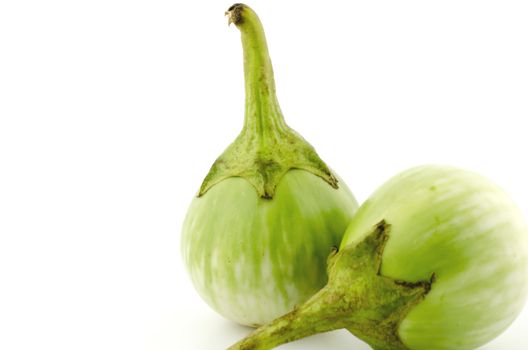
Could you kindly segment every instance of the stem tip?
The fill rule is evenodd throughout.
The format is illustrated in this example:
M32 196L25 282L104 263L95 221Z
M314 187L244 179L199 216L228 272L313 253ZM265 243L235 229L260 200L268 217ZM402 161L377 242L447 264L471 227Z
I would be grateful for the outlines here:
M245 4L239 3L234 3L225 13L225 14L228 18L228 25L232 24L232 23L236 25L240 24L243 21L241 13L244 8L247 7Z

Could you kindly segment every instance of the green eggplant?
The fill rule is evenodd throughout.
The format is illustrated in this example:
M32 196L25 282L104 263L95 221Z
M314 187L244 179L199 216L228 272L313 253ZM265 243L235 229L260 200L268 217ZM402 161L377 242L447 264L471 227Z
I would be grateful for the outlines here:
M241 133L214 163L204 180L197 196L193 199L183 224L182 241L182 254L192 282L203 299L216 311L227 318L241 324L257 327L289 311L322 288L327 283L326 259L332 248L339 245L347 226L359 206L347 187L320 158L313 147L285 123L276 95L273 72L262 24L253 10L242 4L235 4L227 11L228 21L240 29L243 49L245 85L245 121Z
M528 289L528 228L522 214L506 193L490 181L474 173L447 166L421 166L404 172L391 179L375 192L360 208L347 229L340 247L328 260L329 282L321 291L291 312L260 328L235 345L230 350L265 350L312 334L345 328L376 350L470 350L478 348L501 334L518 316L525 302Z

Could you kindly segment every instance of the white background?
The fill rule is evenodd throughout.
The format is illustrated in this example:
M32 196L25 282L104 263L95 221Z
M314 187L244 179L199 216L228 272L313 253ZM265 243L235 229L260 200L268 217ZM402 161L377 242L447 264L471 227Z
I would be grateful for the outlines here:
M223 13L232 3L221 1L96 0L86 1L5 1L0 2L0 349L28 349L224 349L249 331L217 316L197 296L185 272L179 251L180 229L186 209L213 161L238 133L242 124L244 106L241 45L236 27L228 27ZM275 70L279 99L288 123L314 145L324 160L344 178L360 202L389 177L411 166L426 163L448 163L480 172L506 188L528 217L527 119L528 115L528 3L522 1L301 1L255 0L251 4L265 24ZM286 349L368 349L343 331L313 337L282 347ZM528 348L528 309L512 327L484 350L520 350Z

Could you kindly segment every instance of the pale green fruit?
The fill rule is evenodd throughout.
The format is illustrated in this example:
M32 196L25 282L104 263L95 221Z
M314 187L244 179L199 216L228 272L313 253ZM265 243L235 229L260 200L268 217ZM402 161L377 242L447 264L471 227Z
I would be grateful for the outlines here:
M447 166L422 166L404 172L385 183L361 206L348 227L338 252L329 258L329 282L321 291L293 311L254 332L250 336L233 346L230 350L263 350L316 333L344 328L366 342L375 350L474 350L500 335L516 318L524 305L528 288L528 228L522 214L506 193L488 180L474 173Z
M409 281L426 280L435 272L436 279L430 294L403 319L399 329L401 339L411 350L457 350L474 349L497 337L511 324L521 311L528 288L528 232L525 220L516 206L504 191L487 179L472 172L444 166L424 166L412 169L393 178L378 190L366 201L348 229L341 246L353 245L364 237L371 227L382 219L391 225L390 237L383 254L382 274L395 279Z
M334 247L338 245L350 220L357 208L357 203L345 184L338 180L309 144L285 123L276 96L272 69L262 25L255 13L246 6L238 5L230 9L229 20L240 29L243 47L246 94L246 110L244 126L239 136L215 162L190 207L183 227L182 248L185 263L196 288L205 301L223 316L242 324L253 326L261 325L289 311L324 286L327 280L325 268L326 258Z
M249 182L241 178L229 178L213 187L202 197L194 199L188 212L183 229L183 247L184 258L194 284L199 293L210 306L224 316L239 323L254 326L263 324L289 311L297 304L307 299L326 284L326 260L333 247L337 247L357 205L348 189L343 184L337 191L320 178L304 170L291 170L280 180L273 200L261 199Z

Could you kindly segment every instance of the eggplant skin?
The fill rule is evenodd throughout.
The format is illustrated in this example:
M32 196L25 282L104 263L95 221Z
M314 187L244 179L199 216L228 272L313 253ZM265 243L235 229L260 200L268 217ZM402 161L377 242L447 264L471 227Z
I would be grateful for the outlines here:
M182 254L192 281L201 296L212 308L225 317L238 323L254 327L264 324L289 311L323 287L327 283L326 260L333 247L338 247L345 231L358 206L357 202L342 180L336 190L322 179L305 170L293 169L286 173L279 183L274 197L270 200L260 198L255 189L248 181L239 177L228 178L215 185L204 196L194 198L184 221L182 237Z
M434 272L436 278L428 295L402 320L398 332L403 343L411 350L467 350L479 347L498 336L513 322L523 307L528 289L528 229L522 214L506 193L488 180L471 172L451 167L429 165L411 169L395 177L382 186L361 206L347 230L341 247L358 243L373 225L384 219L390 226L390 235L383 254L381 272L384 276L406 281L428 280Z

